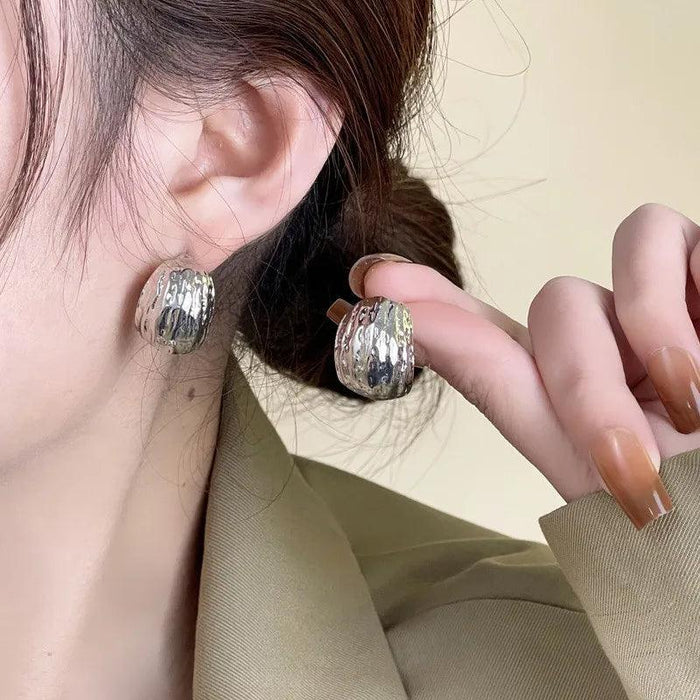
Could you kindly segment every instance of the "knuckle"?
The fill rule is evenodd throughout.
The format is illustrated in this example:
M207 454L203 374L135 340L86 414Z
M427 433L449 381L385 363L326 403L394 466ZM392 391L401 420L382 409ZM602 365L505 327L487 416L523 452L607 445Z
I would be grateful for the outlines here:
M490 384L477 377L471 377L460 382L460 392L469 403L473 405L488 419L492 422L496 421L497 417L495 414L495 403L493 399L494 392Z
M616 299L615 312L617 318L623 329L642 328L659 315L659 303L658 296L654 290L643 287L636 288L632 303L624 303Z
M645 219L649 218L653 218L657 216L665 216L672 212L670 208L660 203L650 202L641 205L631 212L627 218Z
M463 380L460 384L460 391L467 401L481 409L481 407L489 403L490 391L487 385L478 378L470 377Z
M578 288L579 283L583 281L579 278L567 275L563 275L552 278L545 283L535 297L533 303L549 302L553 299L558 299L564 296L570 295L574 290Z
M592 384L590 377L578 368L569 368L561 377L558 388L560 395L566 397L566 400L574 405L580 406L585 404L586 400L590 393Z
M553 278L546 282L531 302L528 315L528 325L532 325L538 319L543 316L549 316L568 305L573 300L578 299L589 283L585 280L574 276L564 275Z
M458 385L461 395L490 421L497 428L502 429L512 424L515 419L513 412L514 401L511 401L509 397L512 387L505 378L512 375L513 370L507 360L496 360L487 367L483 367L479 374L469 373L469 376L462 376Z
M574 363L565 363L561 365L549 367L546 377L547 390L555 406L560 406L564 405L577 407L590 406L594 394L599 393L600 385L584 368Z
M620 240L624 240L630 237L636 237L651 224L666 220L670 217L676 217L678 213L663 204L655 203L646 203L641 205L634 210L621 222L616 231L614 238L614 243L619 245Z

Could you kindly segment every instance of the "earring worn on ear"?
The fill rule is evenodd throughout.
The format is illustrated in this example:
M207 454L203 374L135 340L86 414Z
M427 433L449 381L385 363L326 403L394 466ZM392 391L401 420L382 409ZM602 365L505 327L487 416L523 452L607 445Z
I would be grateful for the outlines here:
M338 324L334 347L334 358L337 375L341 383L349 389L360 395L373 400L385 400L398 398L410 392L414 379L415 357L413 338L413 324L410 310L405 305L383 297L371 297L360 301L353 306L343 299L336 300L326 314Z
M157 347L167 347L171 354L187 354L199 348L205 340L213 315L215 303L215 290L214 283L210 275L204 272L194 270L187 266L184 257L164 262L155 270L146 283L139 297L135 317L135 324L144 340Z

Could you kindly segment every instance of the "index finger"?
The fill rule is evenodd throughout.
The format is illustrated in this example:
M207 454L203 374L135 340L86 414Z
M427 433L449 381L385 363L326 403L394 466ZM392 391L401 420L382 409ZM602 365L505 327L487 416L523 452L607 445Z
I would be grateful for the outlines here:
M399 298L404 302L437 301L456 306L462 309L482 316L503 330L532 355L532 347L528 329L517 321L496 308L470 294L447 279L436 270L428 266L404 260L407 264L395 264L402 261L395 257L385 258L380 255L370 255L362 257L354 264L349 274L350 286L356 295L362 297L368 294L367 290L376 290L380 285L382 295Z

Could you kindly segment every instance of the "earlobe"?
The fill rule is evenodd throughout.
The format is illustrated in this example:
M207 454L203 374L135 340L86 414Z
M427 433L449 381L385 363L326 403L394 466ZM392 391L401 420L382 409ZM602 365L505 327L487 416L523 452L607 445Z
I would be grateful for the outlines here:
M228 104L215 106L202 115L196 146L182 150L196 153L192 159L183 158L169 184L170 193L198 230L186 241L188 252L204 269L213 269L240 247L274 228L300 203L312 186L334 146L341 123L309 89L285 77L256 84L244 82L239 93Z

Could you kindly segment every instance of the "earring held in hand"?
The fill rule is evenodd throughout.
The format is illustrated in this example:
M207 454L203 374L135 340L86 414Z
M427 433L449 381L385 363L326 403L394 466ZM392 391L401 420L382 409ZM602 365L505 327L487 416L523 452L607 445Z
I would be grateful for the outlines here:
M413 340L413 323L411 313L407 306L384 297L371 297L357 302L354 306L342 299L338 299L327 312L328 317L338 324L334 347L334 358L337 375L341 383L353 392L371 400L385 400L396 399L409 393L413 384L415 368L415 352Z

